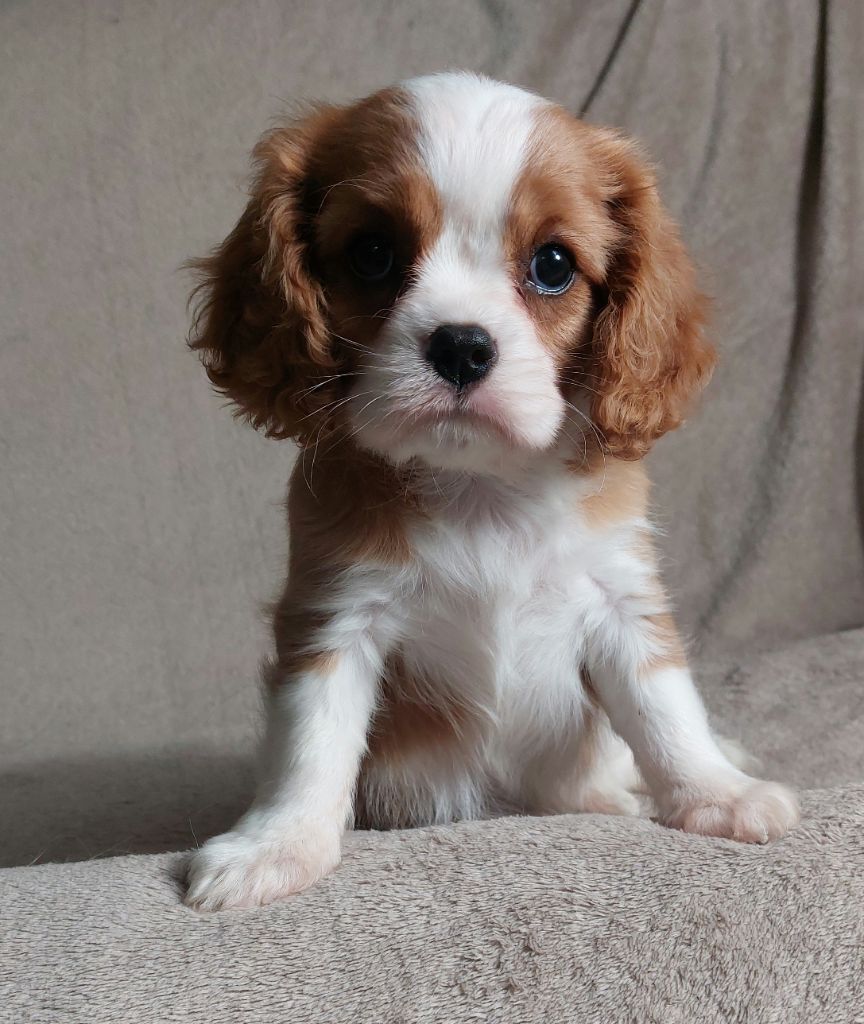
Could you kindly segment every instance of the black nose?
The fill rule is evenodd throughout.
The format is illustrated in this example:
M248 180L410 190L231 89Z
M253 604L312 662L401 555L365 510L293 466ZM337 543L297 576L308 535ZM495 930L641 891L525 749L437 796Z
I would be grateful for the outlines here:
M446 324L437 328L431 335L426 357L440 376L461 388L484 377L492 366L497 355L494 343L488 333L479 326Z

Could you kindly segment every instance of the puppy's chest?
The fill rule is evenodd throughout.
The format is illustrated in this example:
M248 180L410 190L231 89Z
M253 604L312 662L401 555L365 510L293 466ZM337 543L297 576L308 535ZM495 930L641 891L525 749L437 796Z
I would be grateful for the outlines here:
M445 687L485 691L491 701L530 680L561 670L571 681L579 654L578 623L573 620L577 599L592 562L591 542L580 527L575 501L562 500L561 494L539 499L499 503L463 516L454 513L428 526L413 542L418 584L402 605L402 651L407 663L426 678Z

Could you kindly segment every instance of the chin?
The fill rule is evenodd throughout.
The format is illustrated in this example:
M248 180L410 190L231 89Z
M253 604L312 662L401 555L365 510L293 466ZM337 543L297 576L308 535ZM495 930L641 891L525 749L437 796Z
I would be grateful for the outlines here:
M207 842L191 861L187 903L203 911L269 902L313 885L339 863L342 831L353 822L375 828L404 827L508 813L635 812L637 792L650 791L660 822L693 832L756 843L779 837L798 820L795 799L783 786L750 778L711 733L659 575L642 456L680 423L711 374L715 355L703 332L705 304L677 229L662 205L651 169L634 143L521 89L471 74L450 73L415 79L346 106L321 105L267 133L258 145L249 205L223 243L201 262L198 313L191 339L213 383L258 430L301 447L289 489L290 554L285 589L274 610L261 781L254 804L229 833Z
M369 388L358 385L359 394L349 401L349 419L352 439L357 445L397 466L418 463L435 470L448 470L476 475L508 476L526 460L554 451L564 440L563 430L567 414L567 404L554 385L554 376L550 374L547 393L528 394L524 389L517 395L502 394L490 383L481 382L454 394L452 389L433 381L428 382L428 395L399 396L385 387L373 392L374 400L368 397ZM372 406L377 407L373 415L368 414Z

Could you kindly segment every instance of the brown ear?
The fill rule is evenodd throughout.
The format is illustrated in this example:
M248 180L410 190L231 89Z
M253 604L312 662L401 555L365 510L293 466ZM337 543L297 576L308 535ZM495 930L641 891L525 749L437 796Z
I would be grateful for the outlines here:
M619 237L606 277L606 301L594 324L591 361L592 385L597 390L591 416L606 440L610 453L633 460L644 455L656 439L682 422L690 403L709 380L715 361L714 351L701 334L708 302L697 290L694 271L675 226L660 202L654 175L631 144L608 132L596 131L596 158L606 174L606 207L618 227Z
M309 270L308 241L314 204L309 181L315 148L342 111L325 106L286 127L275 129L262 138L254 151L255 173L249 203L230 235L209 256L189 263L201 279L191 298L196 307L189 345L200 354L212 384L238 405L238 414L271 437L302 439L311 429L310 414L325 401L324 388L316 389L312 402L306 400L304 382L332 371L334 365L326 323L324 294Z

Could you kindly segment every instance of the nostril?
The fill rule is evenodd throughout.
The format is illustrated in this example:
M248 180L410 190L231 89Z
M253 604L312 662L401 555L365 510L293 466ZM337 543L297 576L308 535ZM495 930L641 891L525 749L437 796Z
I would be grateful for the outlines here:
M457 325L445 324L436 329L430 337L426 357L439 375L460 388L486 376L496 357L495 346L487 331L477 325Z

